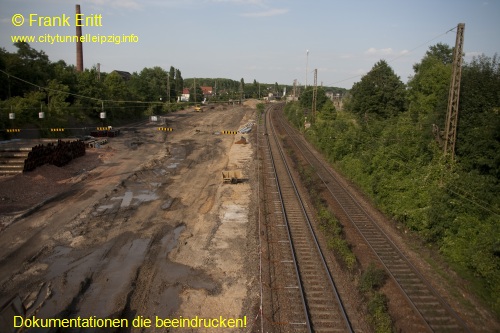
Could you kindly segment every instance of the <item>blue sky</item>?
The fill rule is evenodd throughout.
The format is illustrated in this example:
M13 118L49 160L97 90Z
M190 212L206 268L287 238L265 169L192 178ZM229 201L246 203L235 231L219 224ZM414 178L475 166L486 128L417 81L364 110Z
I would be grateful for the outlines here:
M294 78L304 85L307 71L308 84L313 84L313 69L318 68L318 84L350 88L381 59L385 59L404 83L413 72L412 65L419 62L430 46L440 42L453 46L455 42L455 30L445 33L460 23L465 23L465 35L464 50L467 62L473 55L484 54L490 56L500 52L500 0L459 0L453 1L427 0L345 1L321 0L108 0L0 0L0 46L14 52L11 35L71 35L75 33L74 20L75 3L80 4L84 15L102 14L102 27L83 27L83 33L106 35L138 35L138 43L102 44L84 43L84 65L87 69L100 62L102 71L109 72L116 69L132 72L148 67L159 66L167 70L172 66L180 69L184 78L197 77L223 77L250 83L254 80L265 83L293 84ZM27 23L17 28L11 22L14 14L48 16L71 15L71 27L30 27ZM52 61L62 60L75 65L75 45L71 43L50 44L44 43L31 43L32 47L47 53Z

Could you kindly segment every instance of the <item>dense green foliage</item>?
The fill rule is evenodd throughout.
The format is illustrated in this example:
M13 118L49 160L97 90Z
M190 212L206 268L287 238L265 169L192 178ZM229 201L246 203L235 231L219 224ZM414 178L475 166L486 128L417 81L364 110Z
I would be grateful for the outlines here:
M101 73L94 67L78 73L73 65L67 65L64 61L52 62L44 52L33 49L26 43L16 43L17 52L10 53L0 48L0 111L0 129L16 127L21 128L28 127L32 128L57 127L78 124L101 124L100 113L106 111L106 124L134 119L175 109L175 105L165 102L175 101L182 92L182 78L179 70L171 67L169 73L159 67L145 68L140 72L129 73L117 71L109 73ZM8 113L15 113L15 120L9 120ZM39 112L45 112L45 119L39 119ZM0 135L7 136L3 130Z
M172 66L167 71L160 67L145 68L139 72L128 73L117 69L109 73L101 72L95 67L77 73L75 66L67 64L63 61L52 62L44 52L36 50L26 43L15 43L16 52L8 52L0 47L0 139L8 138L14 136L5 132L6 128L45 129L44 135L51 135L45 130L51 127L72 127L113 125L155 114L159 114L184 108L187 104L179 101L185 87L190 90L190 103L203 101L205 97L200 87L209 86L213 88L214 95L208 97L209 102L222 102L244 98L262 98L270 95L279 98L286 91L290 93L293 87L274 84L262 84L253 79L253 84L245 84L244 80L237 81L223 78L211 79L203 78L184 79L180 70ZM106 117L103 121L100 117L101 112L106 112ZM9 113L15 114L15 119L9 119ZM39 117L40 112L44 112L44 118ZM329 88L341 93L338 88Z
M352 88L350 99L342 111L329 108L326 103L318 107L318 112L309 129L304 130L304 111L307 103L289 103L285 110L290 121L305 132L306 137L322 151L327 158L364 189L382 210L395 220L414 232L430 245L435 245L453 267L469 281L470 286L500 315L500 237L500 65L496 56L492 58L481 56L463 66L460 96L458 136L456 147L456 161L451 161L443 156L442 132L445 127L448 93L450 84L452 48L439 44L430 48L420 63L414 66L415 74L405 86L384 61L380 62Z

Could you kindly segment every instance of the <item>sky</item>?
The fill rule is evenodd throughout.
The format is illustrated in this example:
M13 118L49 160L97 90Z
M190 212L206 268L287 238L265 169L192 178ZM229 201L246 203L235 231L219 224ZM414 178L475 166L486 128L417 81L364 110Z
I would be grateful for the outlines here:
M0 0L0 46L10 52L16 52L11 36L24 35L42 36L75 35L75 4L80 4L81 11L93 26L82 26L84 35L120 37L133 35L133 42L103 43L83 43L84 67L89 68L99 63L102 72L117 70L139 72L144 68L161 67L168 71L171 65L179 69L183 77L244 79L244 83L260 82L292 85L295 79L301 85L314 83L314 69L318 71L318 85L342 87L349 89L381 59L385 59L405 84L413 73L413 65L421 61L430 46L442 43L454 46L456 37L456 25L465 23L464 44L465 62L480 54L491 57L500 52L500 0L398 0L309 0L78 0ZM76 64L76 47L74 43L58 43L39 42L30 44L33 48L44 51L52 61L64 60L68 64ZM52 17L67 17L59 22ZM21 23L18 14L22 14L25 22ZM51 23L57 26L43 26Z

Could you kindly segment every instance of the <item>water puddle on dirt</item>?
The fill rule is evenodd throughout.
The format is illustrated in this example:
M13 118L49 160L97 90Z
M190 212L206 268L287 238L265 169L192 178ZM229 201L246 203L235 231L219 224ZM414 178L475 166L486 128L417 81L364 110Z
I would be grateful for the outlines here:
M125 306L127 296L134 287L137 271L143 263L145 257L150 243L150 239L136 239L125 244L111 257L106 258L104 265L85 294L84 301L80 306L79 314L83 316L97 315L102 317L106 316L110 316L118 310L122 310ZM114 249L110 252L115 252Z
M127 185L126 189L122 195L112 197L108 199L106 203L97 207L96 211L93 215L98 215L102 213L109 213L114 212L120 209L124 209L130 207L136 207L144 203L154 201L160 198L156 191L160 187L161 183L152 183L147 185L140 183L135 183ZM154 189L144 189L145 186L149 187L153 185Z
M180 234L186 229L186 225L180 224L182 225L177 226L173 231L167 234L162 238L161 243L162 251L164 248L164 252L165 250L167 256L177 245Z
M220 285L209 276L202 271L180 263L172 262L168 257L170 252L178 247L178 241L181 234L186 229L185 225L179 225L163 237L160 242L160 250L155 265L157 272L154 283L154 289L158 288L157 292L153 291L148 300L147 308L161 316L165 317L172 316L177 311L181 304L181 293L188 289L205 289L209 295L218 293L220 289Z
M52 317L57 314L64 313L68 314L77 312L83 315L110 316L118 310L123 309L128 294L133 287L137 275L137 271L143 263L148 251L150 242L150 238L129 238L132 234L125 234L89 251L76 250L69 247L59 246L55 247L51 255L43 261L49 265L43 279L51 285L50 296L40 307L39 316Z

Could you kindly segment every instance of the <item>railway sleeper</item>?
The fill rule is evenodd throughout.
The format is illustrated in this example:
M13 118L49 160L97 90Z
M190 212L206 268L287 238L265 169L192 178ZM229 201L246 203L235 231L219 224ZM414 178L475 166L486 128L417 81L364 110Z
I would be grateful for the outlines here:
M434 301L436 299L434 295L427 289L425 287L419 287L409 286L405 284L401 284L401 287L410 298L413 299L413 297L419 297L428 295L432 295L434 297Z
M437 320L437 321L442 320L446 320L443 318L447 318L449 320L451 319L446 310L442 308L424 308L419 311L427 318L431 318L433 322L434 321Z
M333 321L321 320L317 322L314 322L312 326L313 330L313 332L345 332L345 329L339 321Z
M320 285L314 285L309 287L308 288L308 292L319 292L324 294L325 292L325 287L324 287Z
M391 273L395 276L396 276L398 280L404 281L417 278L418 280L418 278L413 271L408 268L406 269L391 269Z
M439 310L445 312L447 311L442 307L441 303L434 298L431 302L431 300L423 302L424 301L413 301L413 302L418 308L422 308L424 310Z
M421 303L426 303L426 301L431 300L435 300L435 296L431 294L426 294L428 295L411 295L411 298L414 303L418 302Z

